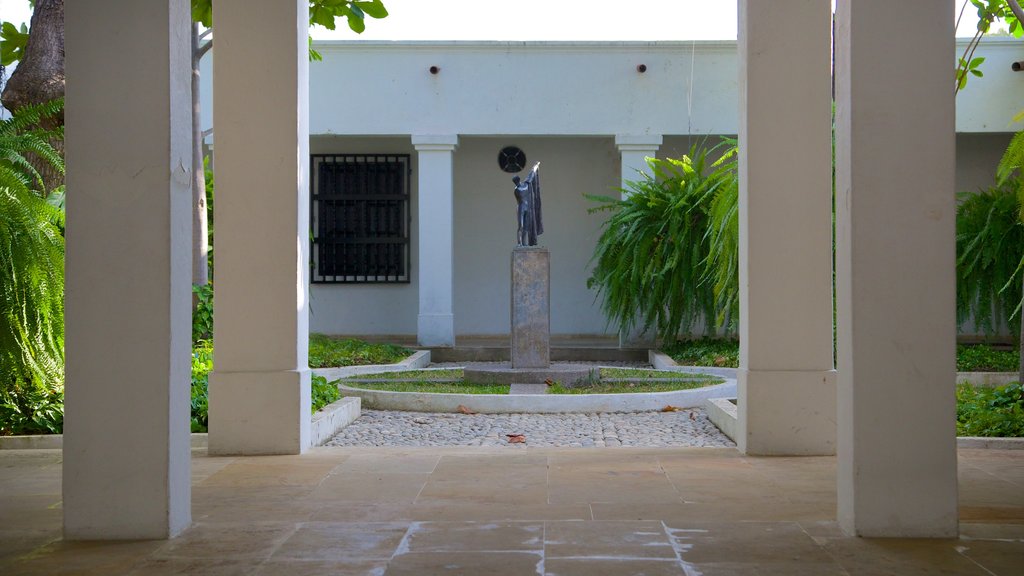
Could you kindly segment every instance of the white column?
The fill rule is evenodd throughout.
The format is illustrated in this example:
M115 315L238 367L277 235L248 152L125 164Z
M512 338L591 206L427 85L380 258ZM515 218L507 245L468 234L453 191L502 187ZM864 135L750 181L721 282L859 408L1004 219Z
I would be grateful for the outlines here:
M643 174L651 174L650 169L645 159L649 157L655 157L663 141L662 135L616 135L615 143L620 153L621 161L621 186L624 198L626 195L627 183L641 178Z
M830 31L830 0L741 0L739 4L740 120L739 134L740 330L740 369L738 373L738 448L746 454L779 455L835 454L836 395L833 365L831 252Z
M418 237L419 311L417 329L418 344L425 346L455 346L453 305L454 281L454 194L453 155L458 143L458 135L414 135L411 140L418 153Z
M308 193L308 3L296 0L217 0L215 7L216 30L214 91L217 195L215 206L215 272L214 371L210 377L209 451L215 454L286 454L303 452L310 444L310 376L308 365L309 198Z
M838 361L839 376L838 519L848 533L869 537L955 537L958 533L956 436L955 429L955 221L954 178L955 160L953 79L950 69L954 38L951 1L917 0L839 0L837 11L836 50L836 170Z
M651 170L645 159L649 157L656 157L657 152L663 142L662 135L651 135L616 135L615 142L620 154L621 164L620 172L622 195L624 199L628 194L628 182L640 180L644 175L651 175ZM638 326L628 333L619 330L619 348L653 348L656 343L656 335L651 331L646 332L642 331L642 326Z
M99 0L92 2L69 2L66 7L66 155L67 163L66 294L66 368L63 485L64 536L69 539L160 539L174 536L190 524L190 454L189 441L191 225L190 199L191 133L190 117L189 4L183 0L140 2L129 0Z

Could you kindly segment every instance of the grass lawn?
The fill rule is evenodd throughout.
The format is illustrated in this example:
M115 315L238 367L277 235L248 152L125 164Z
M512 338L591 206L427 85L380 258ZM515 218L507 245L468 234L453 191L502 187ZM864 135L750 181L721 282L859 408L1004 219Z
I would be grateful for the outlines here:
M500 394L507 395L510 389L510 385L485 385L462 382L398 381L393 382L359 382L347 383L346 385L353 388L372 390L399 392L440 393L479 394Z
M556 383L548 388L548 394L607 394L663 392L692 389L706 387L718 382L706 380L699 380L645 381L641 380L631 381L602 381L598 383L568 388Z
M738 367L739 351L739 341L730 339L705 339L680 341L662 347L662 351L681 365L694 366L729 367L734 368Z
M1018 382L994 388L976 387L970 384L961 384L957 386L957 436L1016 437L1024 437L1024 390Z
M662 351L681 365L693 366L738 367L739 341L727 339L701 339L697 340L679 341L662 347ZM983 344L957 346L957 370L963 372L1014 372L1018 370L1020 358L1019 350L999 348Z
M413 370L386 372L358 375L347 377L342 379L343 381L388 380L419 380L423 381L442 380L463 380L463 369L444 369L442 370Z
M1015 372L1019 370L1019 364L1020 356L1019 349L1001 349L986 345L981 344L977 345L957 345L957 370L963 372Z
M412 354L411 350L393 344L375 344L355 339L346 339L334 338L320 334L309 334L309 368L317 368L340 367L357 365L390 364L398 362Z

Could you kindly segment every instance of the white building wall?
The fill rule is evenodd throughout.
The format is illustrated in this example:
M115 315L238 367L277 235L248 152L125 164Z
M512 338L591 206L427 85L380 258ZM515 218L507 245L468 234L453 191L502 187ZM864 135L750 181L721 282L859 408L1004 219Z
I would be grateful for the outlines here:
M394 138L340 138L328 136L311 136L310 154L343 153L379 153L408 154L413 172L410 182L411 221L410 228L412 271L410 282L405 284L310 284L310 331L330 334L397 335L416 335L418 308L418 229L415 215L418 210L418 198L416 178L417 155L408 137Z
M504 146L515 145L525 151L528 167L540 160L544 233L538 241L551 252L551 331L555 334L605 334L605 322L592 291L587 289L588 266L605 214L588 214L586 210L596 204L584 198L584 194L617 195L619 161L613 138L571 138L479 137L462 139L456 158L455 221L455 315L456 333L460 335L508 333L510 328L510 254L515 245L516 209L511 174L501 171L497 162L498 151Z
M552 250L552 332L559 334L606 334L606 325L593 292L586 289L587 266L604 214L588 215L582 193L613 194L620 180L615 134L665 136L658 157L678 157L708 134L737 134L737 49L735 41L626 43L390 42L333 41L316 43L325 61L310 63L311 153L409 153L412 167L412 276L410 284L312 285L310 329L333 334L414 335L418 310L417 156L409 135L437 133L458 134L461 142L455 153L455 326L457 335L496 334L508 332L508 252L515 234L510 176L497 168L497 150L506 145L522 146L530 163L541 159L547 231L541 242ZM957 190L975 190L992 184L995 166L1014 128L1009 122L1021 105L1014 99L1024 74L1010 71L1011 62L1024 59L1024 42L987 38L975 55L986 57L984 78L973 78L957 99ZM209 57L203 66L203 126L208 128L212 112Z

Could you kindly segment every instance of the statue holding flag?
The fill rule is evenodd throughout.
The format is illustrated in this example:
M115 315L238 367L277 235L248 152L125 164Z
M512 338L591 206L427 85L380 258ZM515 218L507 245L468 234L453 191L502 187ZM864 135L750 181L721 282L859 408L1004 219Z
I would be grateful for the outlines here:
M517 175L512 178L515 185L515 196L518 204L517 215L517 246L535 246L537 242L537 237L543 233L541 202L541 192L539 180L539 168L540 164L538 161L524 181Z

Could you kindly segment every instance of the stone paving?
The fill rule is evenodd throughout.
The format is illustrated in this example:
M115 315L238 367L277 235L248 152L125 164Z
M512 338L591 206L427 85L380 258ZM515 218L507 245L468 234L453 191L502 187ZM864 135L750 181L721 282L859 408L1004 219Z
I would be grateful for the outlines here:
M702 409L691 409L672 412L597 413L581 414L461 414L384 411L364 409L361 417L327 442L324 446L392 446L399 447L422 446L480 446L517 448L534 447L731 447L736 445L712 424ZM522 435L522 442L510 442L510 435Z

